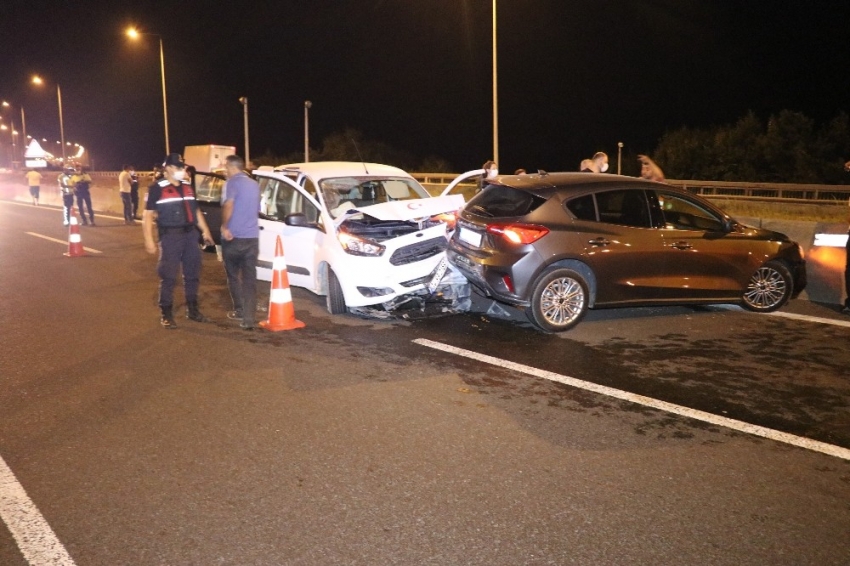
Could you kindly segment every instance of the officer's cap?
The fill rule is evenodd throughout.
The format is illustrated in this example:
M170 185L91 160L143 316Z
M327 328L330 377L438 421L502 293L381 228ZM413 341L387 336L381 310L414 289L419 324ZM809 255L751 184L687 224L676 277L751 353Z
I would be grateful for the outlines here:
M164 167L170 165L182 168L185 167L182 157L179 153L170 153L165 159L162 165Z

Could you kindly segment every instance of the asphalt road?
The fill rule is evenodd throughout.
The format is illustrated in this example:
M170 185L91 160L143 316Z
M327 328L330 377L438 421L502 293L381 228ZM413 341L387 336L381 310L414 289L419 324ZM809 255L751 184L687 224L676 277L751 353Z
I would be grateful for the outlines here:
M843 323L753 314L726 308L665 308L594 311L572 332L555 336L534 332L518 312L479 299L468 315L422 320L373 321L326 314L323 299L295 288L295 312L306 328L281 333L245 332L224 316L230 306L223 271L214 254L205 254L201 306L214 323L197 324L178 316L178 331L164 331L157 324L155 258L144 252L140 226L128 227L118 218L98 217L99 228L82 229L83 246L99 251L82 258L64 258L67 236L59 210L0 201L0 323L3 329L0 391L0 473L0 565L46 564L63 552L77 565L437 564L441 565L614 564L845 565L850 552L850 461L840 456L850 447L850 328L834 306L795 301L783 311ZM836 447L837 457L552 381L508 366L508 361ZM498 358L495 365L433 348L424 340ZM25 498L44 523L8 512ZM33 538L16 541L11 532L24 526Z

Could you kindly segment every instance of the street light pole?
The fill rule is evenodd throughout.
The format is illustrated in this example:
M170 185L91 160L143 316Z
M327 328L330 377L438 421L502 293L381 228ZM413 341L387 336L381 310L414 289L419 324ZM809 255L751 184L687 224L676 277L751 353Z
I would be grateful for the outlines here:
M618 142L618 161L617 174L620 175L621 173L621 160L622 154L623 142Z
M309 110L313 103L308 100L304 102L304 131L305 163L309 163Z
M159 39L159 45L162 89L163 111L166 155L170 154L167 102L166 91L166 84L164 60L164 52L162 36L158 34L146 33L143 34L133 27L126 29L126 35L133 40L137 39L141 35L156 35Z
M60 125L60 135L62 150L62 157L63 167L67 166L66 161L66 153L64 131L63 112L62 108L61 89L59 84L57 82L57 95L59 115Z
M26 160L26 153L28 146L27 136L26 134L25 115L24 108L25 107L21 106L22 130L22 140L23 144L22 149L22 160L25 164Z
M164 121L165 143L166 155L170 154L167 105L166 92L166 86L163 43L162 38L160 35L159 40L161 72L162 92L163 99Z
M250 162L249 137L249 130L248 107L248 101L247 97L242 97L238 100L243 106L244 137L245 149L245 154L244 159L247 167Z
M499 161L498 126L498 104L497 59L497 1L493 0L492 5L492 34L493 38L492 55L492 64L493 112L493 159L498 165Z

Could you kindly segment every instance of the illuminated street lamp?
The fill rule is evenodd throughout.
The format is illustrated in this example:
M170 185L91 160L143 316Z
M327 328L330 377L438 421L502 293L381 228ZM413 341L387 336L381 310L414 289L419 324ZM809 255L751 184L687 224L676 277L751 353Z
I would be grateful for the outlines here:
M62 158L63 168L66 164L66 159L63 115L61 92L60 86L57 82L56 89L57 87L57 96L59 116L60 126L60 133L62 152ZM32 83L39 86L44 84L44 81L38 75L34 75L32 81Z
M135 27L131 27L126 30L126 34L131 40L136 40L142 35L153 35L159 37L159 44L161 71L162 92L165 140L166 155L170 154L167 105L165 72L164 61L164 54L162 36L152 33L145 33L139 32Z
M305 163L309 163L309 110L312 106L312 102L308 100L304 102L304 131Z

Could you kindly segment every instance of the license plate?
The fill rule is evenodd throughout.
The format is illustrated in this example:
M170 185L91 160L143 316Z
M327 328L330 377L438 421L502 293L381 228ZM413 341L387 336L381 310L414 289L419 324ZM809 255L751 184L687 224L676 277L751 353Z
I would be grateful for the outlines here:
M480 233L461 227L459 234L459 239L475 247L481 247L482 236Z
M438 286L441 280L447 271L448 267L447 259L443 258L440 263L437 267L432 276L427 286L429 293L433 294Z

